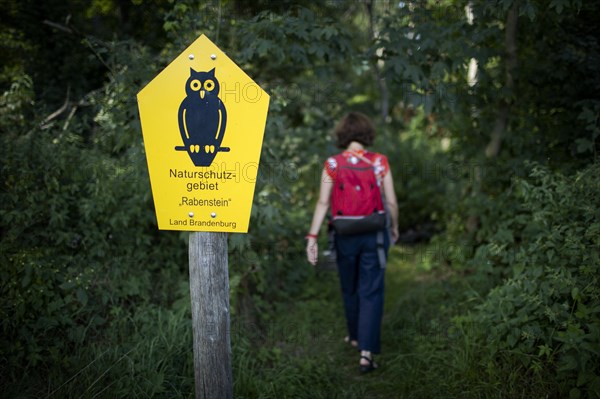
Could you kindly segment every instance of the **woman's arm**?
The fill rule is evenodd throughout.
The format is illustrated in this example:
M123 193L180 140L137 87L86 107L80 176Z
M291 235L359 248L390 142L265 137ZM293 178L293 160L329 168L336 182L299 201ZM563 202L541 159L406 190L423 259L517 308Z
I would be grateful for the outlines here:
M308 261L313 265L316 265L318 257L318 252L317 237L328 210L330 203L330 199L333 186L333 180L324 169L321 176L319 198L316 205L311 225L307 237L307 249L306 247Z

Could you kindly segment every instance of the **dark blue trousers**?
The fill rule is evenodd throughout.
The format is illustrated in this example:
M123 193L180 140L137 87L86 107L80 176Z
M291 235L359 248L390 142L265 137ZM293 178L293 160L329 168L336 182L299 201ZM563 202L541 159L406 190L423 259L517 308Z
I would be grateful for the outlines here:
M376 353L380 353L380 338L384 299L384 275L385 269L380 267L377 251L376 233L370 233L348 236L336 235L335 239L337 255L337 262L348 333L351 340L357 340L359 349ZM385 234L385 246L386 254L389 247L389 236Z

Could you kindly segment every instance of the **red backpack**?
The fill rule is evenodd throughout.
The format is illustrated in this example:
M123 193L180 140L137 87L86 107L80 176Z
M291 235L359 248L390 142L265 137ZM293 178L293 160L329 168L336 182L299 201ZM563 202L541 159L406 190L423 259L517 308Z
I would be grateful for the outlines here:
M334 228L338 234L355 234L379 230L385 227L385 213L380 189L378 185L373 163L364 156L354 154L350 157L339 154L333 157L337 164L337 172L332 193L331 208Z

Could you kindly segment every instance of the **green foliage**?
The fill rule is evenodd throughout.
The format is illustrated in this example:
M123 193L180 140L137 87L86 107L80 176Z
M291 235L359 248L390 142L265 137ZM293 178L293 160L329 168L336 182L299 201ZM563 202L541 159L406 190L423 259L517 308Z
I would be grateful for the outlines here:
M507 361L518 360L532 373L539 373L541 369L552 369L557 380L577 391L585 392L590 398L600 394L600 365L597 352L600 342L600 294L598 280L600 269L600 215L597 204L600 200L600 188L597 177L600 170L600 165L595 164L572 176L563 176L538 167L533 169L531 180L521 179L515 182L514 201L522 204L519 212L505 218L487 245L487 261L511 269L512 277L492 290L473 316L474 320L480 321L490 351L501 354Z
M71 264L64 265L59 262L54 262L43 253L23 253L2 259L2 303L1 310L3 338L0 351L8 364L17 365L27 364L27 368L34 368L42 365L49 367L60 365L59 360L68 363L71 357L72 349L86 340L89 331L94 331L106 321L101 315L90 313L88 292L96 274L93 266L83 269ZM14 367L6 370L12 380L16 379L24 370Z
M241 36L239 57L241 62L254 59L253 65L260 74L269 73L271 68L276 69L278 74L282 72L281 68L289 68L289 72L303 72L307 64L316 67L321 66L330 61L337 63L343 62L352 50L350 33L343 25L335 23L333 19L323 18L317 20L314 12L304 7L279 15L271 12L262 12L242 25L240 31Z
M27 114L34 102L33 82L30 76L26 75L21 71L11 73L12 81L8 90L4 92L0 98L0 130L4 131L8 129L23 129L26 120L30 115Z
M150 228L154 223L146 180L140 177L144 173L143 168L137 170L120 162L98 161L99 154L82 149L79 144L68 142L77 138L42 132L20 136L3 136L3 145L10 155L2 160L2 173L5 178L1 197L4 206L0 214L2 222L2 291L3 327L5 336L10 337L5 355L11 358L17 356L20 363L34 365L42 360L52 362L69 361L63 356L64 345L82 344L87 334L96 334L105 317L102 308L108 305L126 306L129 300L145 298L154 277L163 273L161 267L178 262L183 254L183 245L172 247L171 251L158 250L154 245L157 235ZM129 160L143 166L144 159L138 154L132 154ZM169 295L158 290L155 299L168 299Z
M133 312L117 308L111 309L108 316L113 320L109 325L101 341L89 340L88 344L76 346L76 351L68 348L69 361L43 370L48 383L40 387L37 380L40 369L31 368L26 375L21 375L16 384L4 387L3 396L17 398L51 396L67 398L93 397L108 398L132 396L141 397L187 398L193 396L194 388L193 354L191 350L192 340L189 300L183 308L171 309L149 305L139 306Z
M576 150L577 153L582 153L591 152L596 160L598 159L598 145L597 143L600 137L600 102L596 101L590 102L584 101L586 102L582 102L582 111L577 118L585 123L585 129L588 133L588 137L579 138L575 140Z
M10 373L14 379L28 370L63 369L72 365L77 352L91 341L99 338L110 324L112 317L106 313L106 307L127 308L144 301L168 303L174 300L173 279L163 279L178 272L185 259L185 248L176 236L156 233L144 157L139 138L135 139L131 134L119 158L111 157L115 150L115 145L107 145L101 129L89 134L89 113L83 111L79 117L47 121L42 125L40 118L19 118L15 108L12 130L0 136L2 146L7 152L0 165L2 175L0 220L2 261L0 271L2 276L1 301L3 334L7 339L2 348L3 357L10 360ZM137 130L123 120L130 117L126 109L121 114L111 111L111 134ZM156 242L170 242L168 249L157 247ZM108 87L106 104L111 104L112 89ZM97 118L102 128L106 128L105 119ZM96 141L99 146L89 145L90 141Z
M425 115L424 107L420 107L414 110L414 114L407 125L400 129L395 129L391 126L385 126L382 130L382 136L375 145L388 156L397 194L399 209L399 227L401 232L425 224L439 223L445 212L445 207L453 194L453 186L461 178L464 171L451 163L451 159L442 143L449 143L448 139L440 141L440 136L444 135L443 130L432 120Z
M428 114L435 110L454 108L457 91L465 91L460 87L464 84L456 81L464 72L464 63L477 51L467 44L472 42L472 28L468 27L461 8L449 2L427 2L417 7L402 3L381 17L381 30L377 42L372 48L372 55L384 61L384 72L394 91L402 97L395 99L407 105L422 106Z

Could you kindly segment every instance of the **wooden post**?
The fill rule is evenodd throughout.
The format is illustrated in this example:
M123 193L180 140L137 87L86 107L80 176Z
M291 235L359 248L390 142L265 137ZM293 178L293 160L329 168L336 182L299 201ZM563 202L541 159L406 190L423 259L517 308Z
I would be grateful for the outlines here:
M230 336L228 258L227 233L191 232L189 240L189 261L191 304L192 313L196 399L227 399L233 397Z

